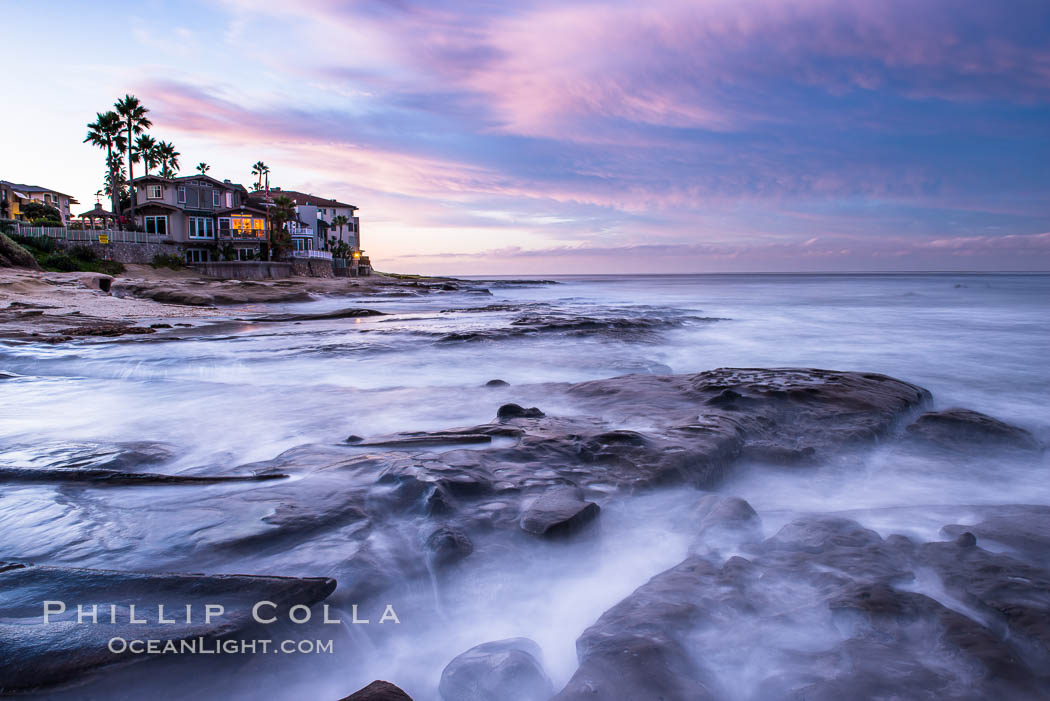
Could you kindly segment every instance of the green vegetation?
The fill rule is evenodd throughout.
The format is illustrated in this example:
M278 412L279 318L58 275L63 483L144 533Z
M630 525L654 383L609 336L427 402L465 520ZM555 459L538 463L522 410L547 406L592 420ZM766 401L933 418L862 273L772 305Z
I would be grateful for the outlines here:
M27 202L23 207L22 212L23 216L34 226L55 227L63 227L61 212L57 208L35 200Z
M186 264L182 257L174 254L156 254L150 264L154 268L168 268L172 270L180 270L186 267Z
M95 250L89 246L75 245L66 249L60 248L54 239L43 237L36 237L19 234L11 234L10 238L19 244L30 253L44 270L60 272L72 272L77 271L96 272L111 275L117 275L125 272L125 267L122 263L100 259Z

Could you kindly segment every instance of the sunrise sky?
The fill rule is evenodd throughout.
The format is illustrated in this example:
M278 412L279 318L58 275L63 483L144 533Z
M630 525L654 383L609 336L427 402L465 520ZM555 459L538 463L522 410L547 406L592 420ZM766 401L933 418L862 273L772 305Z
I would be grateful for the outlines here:
M272 184L345 200L361 208L363 245L380 270L437 273L548 273L979 269L1050 270L1050 5L1044 1L873 0L584 2L580 1L457 2L281 0L74 2L0 0L5 105L0 111L0 178L56 188L81 200L74 214L92 207L105 170L102 153L82 143L88 122L128 91L151 109L154 137L175 143L184 175L206 160L213 176L251 184L250 165L260 159L272 167Z

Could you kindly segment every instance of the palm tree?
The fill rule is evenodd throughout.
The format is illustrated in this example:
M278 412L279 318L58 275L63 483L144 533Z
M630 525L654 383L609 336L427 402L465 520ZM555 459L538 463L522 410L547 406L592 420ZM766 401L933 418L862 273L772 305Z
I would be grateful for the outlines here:
M161 141L157 143L158 161L161 167L160 176L169 179L175 177L179 169L178 158L181 154L175 150L174 146L169 142Z
M296 215L295 205L291 199L283 195L274 200L274 204L270 209L269 214L271 223L268 243L269 259L273 261L275 251L279 253L281 246L282 240L287 234L285 227L287 223L295 219Z
M210 169L210 167L206 162L202 162L197 165L196 169L201 175L205 175Z
M116 111L124 123L126 147L128 151L128 182L132 184L131 191L131 208L133 212L136 206L136 194L134 186L133 165L140 157L133 151L133 141L135 136L141 134L147 129L151 127L152 123L146 115L149 110L142 106L138 98L127 93L123 98L118 100L115 104Z
M263 181L263 177L267 175L270 171L268 166L260 160L253 164L251 172L257 179L255 185L255 190L257 191L262 189Z
M339 241L342 242L342 228L349 223L349 219L344 215L334 216L330 224L337 227ZM327 245L326 248L327 251Z
M107 175L107 182L110 186L106 192L111 195L111 206L114 213L118 212L118 189L111 186L116 184L118 179L114 171L117 162L114 158L114 149L118 154L123 152L126 147L126 141L121 133L123 126L119 115L112 110L105 113L97 113L96 121L87 125L88 132L84 142L91 144L106 151Z
M134 144L136 155L142 159L146 172L147 177L150 173L150 169L158 165L157 143L155 139L147 134L141 134L136 139Z

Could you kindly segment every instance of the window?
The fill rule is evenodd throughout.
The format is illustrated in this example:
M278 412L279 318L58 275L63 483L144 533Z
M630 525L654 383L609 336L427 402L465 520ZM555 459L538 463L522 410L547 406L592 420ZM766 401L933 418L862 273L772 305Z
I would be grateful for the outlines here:
M220 217L218 220L218 225L219 235L223 237L231 237L231 221L229 217Z
M236 248L237 260L244 261L254 260L257 254L257 250L253 248Z
M221 207L221 193L215 189L212 193L212 203L214 207Z
M185 255L187 263L201 263L209 261L209 254L207 250L195 249L189 249L185 251Z
M184 186L177 186L177 203L182 204L186 204L186 190Z
M211 239L215 238L214 220L208 217L188 217L188 236L192 239Z
M162 199L162 185L148 185L146 189L147 191L147 199Z
M146 216L144 219L144 227L147 234L151 234L163 236L168 235L167 216Z
M231 209L234 205L233 200L233 192L226 192L226 207Z

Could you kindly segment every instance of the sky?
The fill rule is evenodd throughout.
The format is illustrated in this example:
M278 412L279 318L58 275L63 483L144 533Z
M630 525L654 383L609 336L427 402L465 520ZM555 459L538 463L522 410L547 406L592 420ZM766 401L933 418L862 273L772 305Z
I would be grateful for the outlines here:
M103 153L82 142L88 122L127 92L149 107L153 137L175 143L184 175L204 160L215 177L251 184L251 163L267 162L273 185L339 199L360 207L363 246L379 270L443 274L928 270L1050 270L1050 4L1042 0L701 0L591 1L249 0L82 2L0 0L4 105L0 109L0 178L66 191L90 210L105 173Z

